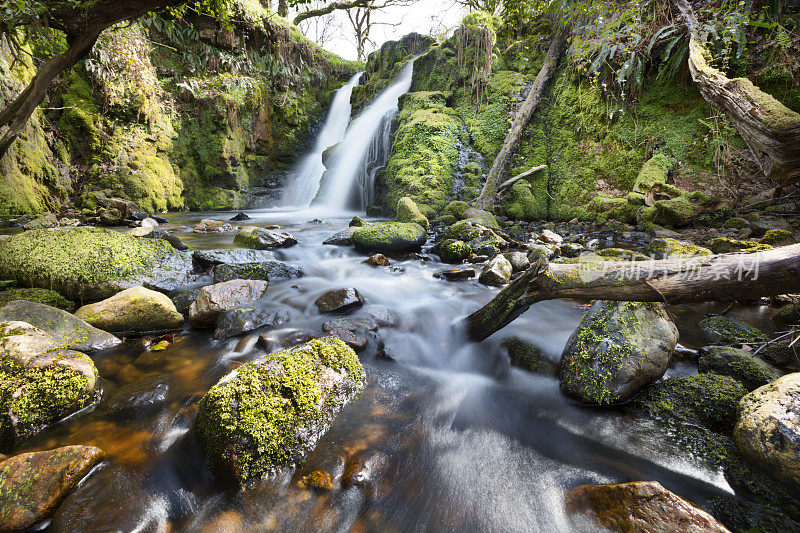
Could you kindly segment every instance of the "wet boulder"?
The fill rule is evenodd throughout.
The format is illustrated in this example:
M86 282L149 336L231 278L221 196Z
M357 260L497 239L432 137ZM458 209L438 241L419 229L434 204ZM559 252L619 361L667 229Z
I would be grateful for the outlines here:
M370 316L365 317L341 318L326 321L321 328L330 335L340 339L357 352L364 350L368 344L370 336L370 332L376 331L379 326L376 320Z
M446 239L439 242L432 248L431 252L438 255L443 263L460 264L471 256L472 250L470 246L463 241L454 239Z
M232 231L234 229L232 225L226 222L212 219L202 219L199 223L194 226L193 231L195 233L218 233Z
M0 279L14 279L22 286L41 287L55 290L69 299L88 301L102 300L124 289L141 285L156 290L170 291L186 284L192 271L191 256L178 252L165 241L133 237L110 230L94 228L75 228L56 230L34 230L20 234L0 243Z
M29 323L50 335L56 339L60 347L88 353L118 346L122 342L119 338L95 327L78 317L70 313L41 303L22 300L15 300L0 308L0 322L7 321L21 321Z
M749 253L767 250L772 248L772 246L751 241L745 241L722 237L717 237L708 242L709 247L713 253L718 254L737 252L744 252Z
M276 248L290 247L296 245L298 242L296 238L288 232L284 232L252 226L245 226L239 230L234 239L235 243L256 249L265 250Z
M793 373L782 377L747 394L739 403L739 417L733 433L737 447L748 459L765 468L774 476L796 488L800 488L800 373Z
M550 360L538 346L524 339L517 337L510 337L505 339L501 342L501 346L505 349L509 357L511 364L524 369L530 372L556 378L558 371L558 364Z
M530 265L530 261L525 253L518 251L513 251L502 254L508 260L512 267L512 272L520 272L526 270Z
M240 211L230 219L228 220L233 221L243 221L250 220L251 217L250 217L245 213L242 211Z
M134 287L123 291L105 300L92 304L87 304L76 311L75 316L102 330L113 332L142 332L181 329L185 320L182 314L178 312L172 300L164 294L141 287Z
M188 314L190 306L195 300L203 287L194 288L178 292L174 294L170 297L175 307L178 312L185 315Z
M189 251L189 246L184 243L180 238L171 231L154 230L144 235L145 238L164 241L174 248L175 250L183 252Z
M698 370L703 373L713 373L730 376L743 384L746 389L750 391L775 380L784 375L781 371L751 352L736 348L725 346L712 346L704 349L698 361Z
M274 328L289 321L290 317L290 307L276 303L260 305L254 308L247 307L225 311L218 316L214 336L218 341L262 328Z
M392 266L388 258L382 254L375 254L361 262L373 267L386 266Z
M250 263L237 263L231 264L225 263L219 264L214 267L214 282L219 283L236 279L249 279L273 281L288 279L298 278L303 276L303 271L298 267L276 260L269 260L265 261Z
M203 250L197 250L192 253L193 261L196 267L201 270L206 270L217 265L222 264L236 265L268 262L273 260L273 252L265 250L243 249L233 248L229 249Z
M722 345L736 345L765 342L768 340L768 336L758 328L734 318L720 315L706 318L702 320L698 323L698 327L704 332L711 343Z
M23 300L37 302L66 311L71 312L75 310L75 303L65 298L57 292L47 289L41 288L26 288L18 289L13 288L0 291L0 308L13 300Z
M350 227L364 227L368 225L368 223L358 216L354 216L351 220L348 225Z
M585 314L578 326L568 340L562 355L559 377L561 391L572 398L591 404L612 404L626 401L638 390L660 378L665 373L678 340L678 330L667 314L663 305L655 303L596 301Z
M326 292L314 302L320 313L344 313L364 305L364 299L356 289L352 288L343 288Z
M24 230L46 229L58 227L60 225L56 216L52 213L48 212L22 225Z
M351 226L334 234L324 241L323 244L326 245L347 246L352 245L352 235L361 227L366 227L366 222L363 226L359 225L352 225L351 221Z
M487 263L484 267L479 277L479 282L485 285L496 286L501 286L509 282L513 270L510 262L503 255L498 255Z
M126 232L126 236L127 235L134 237L145 237L153 232L153 228L147 227L141 226L143 227L136 227Z
M310 451L344 405L365 386L364 370L355 353L342 341L334 337L313 340L297 347L267 355L240 367L217 383L200 401L195 432L205 451L210 469L218 478L243 483L275 472L285 466L293 465Z
M66 446L52 450L20 454L0 463L0 531L23 531L51 517L63 500L92 468L103 459L103 451L93 446Z
M772 319L775 324L782 327L793 324L800 324L800 303L790 303L781 307Z
M550 244L554 244L559 245L563 243L563 237L549 229L545 229L540 235L539 238L542 242Z
M461 268L459 269L453 269L436 272L433 277L449 280L447 281L457 281L469 279L476 277L476 272L474 268Z
M113 419L123 421L129 421L147 417L165 406L171 385L171 377L155 377L128 384L117 389L101 406L106 416Z
M701 247L688 242L670 238L656 238L651 241L645 250L646 254L657 260L672 258L681 258L712 255L712 251L707 248Z
M98 373L92 360L83 353L60 348L60 340L25 322L11 321L0 323L0 450L6 450L50 424L67 416L95 402Z
M268 282L257 280L234 280L203 287L189 309L189 318L194 327L212 327L219 316L223 311L244 307L261 298L268 288Z
M565 504L568 511L586 515L600 526L611 531L630 531L654 533L669 531L695 531L729 533L727 529L710 515L688 501L665 489L660 483L653 481L640 481L631 483L600 485L581 485L565 493Z
M420 210L416 203L410 197L403 197L398 201L397 206L395 220L398 222L415 223L426 229L429 227L429 222L427 218Z
M415 223L391 222L381 222L358 228L352 235L352 242L357 250L368 253L397 254L419 251L427 239L427 233L423 227Z

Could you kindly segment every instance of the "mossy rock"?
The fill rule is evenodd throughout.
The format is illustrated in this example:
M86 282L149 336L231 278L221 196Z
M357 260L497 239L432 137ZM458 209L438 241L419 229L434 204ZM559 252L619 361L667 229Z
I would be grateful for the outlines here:
M328 337L314 340L298 347L267 355L240 367L217 383L200 401L195 431L205 450L210 468L218 478L242 483L273 473L284 467L293 465L308 453L342 407L365 386L364 370L354 351L338 338Z
M521 180L512 185L505 194L500 209L510 219L532 221L547 218L547 203L543 204L534 196L528 183Z
M767 250L772 248L772 246L751 241L744 241L722 237L717 237L708 242L709 247L713 253L718 254L736 252L745 252L749 253Z
M698 368L701 373L712 373L729 376L737 380L749 391L776 380L783 375L781 371L752 353L744 350L725 346L713 346L704 350L698 361Z
M366 227L358 228L352 235L352 243L357 249L363 252L388 254L405 253L418 251L427 240L427 233L423 227L415 223L389 222L379 222Z
M533 373L544 375L550 377L556 377L558 373L558 365L547 357L538 346L519 337L510 337L505 339L501 342L501 346L507 351L511 364L519 367Z
M698 327L709 336L709 340L713 343L723 345L730 345L767 342L768 336L758 328L734 318L720 315L706 318L702 320L698 323Z
M698 213L698 208L684 197L679 197L666 200L658 200L650 207L644 208L641 214L642 221L649 222L666 227L684 227L694 220Z
M470 208L469 203L462 201L451 201L444 209L444 214L453 216L456 220L460 220L463 214L466 210Z
M173 330L182 328L184 321L183 315L177 311L175 305L167 295L141 287L134 287L120 292L109 298L99 302L83 306L75 312L75 316L102 330L113 332L145 332L165 330Z
M749 225L748 221L743 218L739 217L734 217L727 220L722 225L727 228L737 229L741 230L747 228Z
M135 286L144 285L150 288L170 290L186 283L192 268L190 256L177 252L165 241L131 237L111 230L90 228L75 228L59 230L34 230L25 232L0 243L0 278L13 279L23 286L51 288L68 298L76 300L97 300L107 298L120 291Z
M0 292L0 307L14 300L23 300L37 302L66 311L73 312L76 306L74 302L67 299L57 292L49 289L41 288L24 288L22 289L8 289Z
M431 251L439 256L442 262L454 264L458 264L469 258L472 252L471 247L463 241L452 239L447 239L436 244Z
M422 213L416 203L411 198L403 197L398 201L395 220L399 222L415 223L428 230L429 224L428 219Z
M645 251L648 255L655 259L681 258L712 255L712 251L706 248L692 244L692 243L671 238L658 238L652 240L648 245Z
M774 246L780 246L792 244L795 242L794 236L791 231L780 229L770 229L758 240L759 244Z
M675 167L675 160L662 154L656 154L643 165L638 175L634 184L633 191L644 194L648 193L653 186L658 184L662 185L666 184L669 172Z

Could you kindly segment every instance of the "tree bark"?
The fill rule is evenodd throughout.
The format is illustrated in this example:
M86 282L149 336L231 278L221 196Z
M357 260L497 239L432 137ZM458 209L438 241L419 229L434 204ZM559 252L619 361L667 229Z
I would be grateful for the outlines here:
M743 300L796 292L800 291L800 243L751 254L725 254L669 260L612 262L602 261L571 264L548 264L540 260L504 289L487 304L466 318L468 333L473 340L483 340L511 322L536 302L561 298L574 298L648 302L655 301L671 304Z
M482 209L489 209L493 206L499 184L508 171L513 157L517 150L521 136L538 106L545 88L556 69L566 44L566 31L562 29L554 35L542 66L527 97L523 103L498 155L495 159L481 193L477 200L477 208Z
M543 169L547 168L547 165L538 165L504 182L498 187L497 191L497 195L500 195L504 190L508 188L512 185L519 180L527 177Z
M710 65L711 55L705 47L696 16L688 0L673 0L688 29L690 40L689 66L692 77L704 98L734 123L741 136L746 142L765 176L782 185L800 182L800 115L788 108L771 96L763 92L746 78L729 79L721 72Z
M182 0L139 0L134 2L128 1L117 1L97 3L88 2L50 14L49 22L52 27L66 32L69 46L64 53L51 58L42 66L24 91L13 101L0 111L0 127L8 126L0 142L0 160L5 154L22 131L35 110L44 99L53 80L62 72L70 68L89 53L100 34L107 28L121 21L137 18L151 11L182 3Z
M293 22L296 25L309 18L317 17L326 15L338 10L346 10L361 7L368 7L369 0L345 0L343 1L332 2L323 7L305 11L296 15Z

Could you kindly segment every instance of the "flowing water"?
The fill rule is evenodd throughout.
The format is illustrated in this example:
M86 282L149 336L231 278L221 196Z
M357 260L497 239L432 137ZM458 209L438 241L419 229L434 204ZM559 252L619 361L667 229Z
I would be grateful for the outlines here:
M363 112L351 122L340 146L337 150L330 167L323 179L315 203L337 210L352 208L362 210L374 199L373 181L375 174L388 158L390 143L390 131L392 122L398 111L398 99L410 89L412 78L414 60L410 60L402 67L393 83L374 99Z
M50 527L57 531L110 530L133 531L311 531L568 531L593 529L566 517L561 491L576 484L653 480L702 506L711 496L730 490L719 473L671 443L669 434L649 420L617 410L580 407L559 393L557 379L535 375L509 366L499 342L512 333L534 341L555 361L586 307L574 301L541 302L500 333L481 343L468 342L459 320L489 300L498 291L473 281L449 282L434 278L435 271L449 267L432 260L396 260L391 267L372 268L362 263L364 257L351 248L321 245L322 240L345 227L353 213L251 212L250 224L279 224L299 238L298 246L271 252L272 257L302 267L305 277L272 283L263 301L284 303L291 311L291 321L266 334L277 342L306 331L321 336L321 324L331 316L318 314L313 301L327 290L355 286L367 302L362 312L384 309L396 316L395 325L377 331L393 361L379 357L379 340L375 337L360 355L368 376L368 388L344 409L310 455L297 469L239 490L219 486L210 478L191 430L198 400L214 383L238 365L265 354L255 334L224 341L212 340L212 332L186 328L167 351L150 352L133 338L119 348L93 355L103 381L103 401L29 440L21 451L87 443L104 449L108 459L66 500ZM194 249L233 248L233 234L195 236L190 229L201 217L228 218L229 213L167 215L180 237ZM366 487L343 487L340 480L347 462L374 454L373 481ZM683 307L673 309L685 346L695 347L697 313L712 307ZM302 476L315 469L325 469L335 478L333 491L319 492L300 488ZM756 308L746 308L747 320L760 325L768 320ZM687 372L679 363L669 373Z
M348 83L337 91L332 102L324 124L318 135L313 150L302 159L293 171L290 177L290 184L283 196L283 205L300 208L308 207L318 191L321 178L325 170L322 157L324 151L342 141L348 124L350 120L351 110L350 99L353 87L358 83L362 73L358 73L351 78Z

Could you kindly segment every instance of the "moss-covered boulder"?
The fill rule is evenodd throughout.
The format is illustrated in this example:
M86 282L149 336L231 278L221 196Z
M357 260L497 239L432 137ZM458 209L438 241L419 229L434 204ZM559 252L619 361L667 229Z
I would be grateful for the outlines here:
M17 300L8 303L0 309L0 321L21 321L29 323L56 339L60 347L89 353L114 347L121 344L121 340L108 332L100 330L78 317L65 311L36 302Z
M96 303L85 305L76 311L75 316L102 330L113 332L142 332L179 329L183 326L184 318L182 314L177 311L175 305L167 295L141 287L135 287L120 292L105 300Z
M800 372L787 375L744 396L739 403L739 417L734 430L734 439L739 450L753 462L766 468L776 477L796 488L800 488L800 399Z
M449 215L453 217L457 220L463 219L462 218L463 213L467 211L470 207L468 203L463 201L453 201L448 203L444 210L444 215Z
M23 286L50 288L71 299L92 301L107 298L124 289L140 285L159 290L172 290L186 283L192 268L191 257L177 251L164 241L131 237L111 230L88 228L75 228L59 230L34 230L26 232L0 243L0 279L13 279Z
M69 415L92 403L97 399L96 390L98 375L93 362L89 357L79 352L59 348L58 339L27 323L18 321L0 322L0 451L7 451L23 439L36 433L48 425Z
M767 250L773 247L772 246L752 241L744 241L723 237L717 237L708 242L709 247L713 253L718 254L736 252L745 252L749 253Z
M442 262L454 264L458 264L469 258L472 252L471 247L463 241L452 239L447 239L437 243L432 249L431 251L439 256Z
M559 376L560 387L563 393L580 401L593 404L610 404L626 401L638 390L660 378L665 373L678 340L678 331L667 314L663 305L655 303L596 301L585 314L580 323L567 342L562 355Z
M371 253L396 254L418 251L427 240L427 235L425 229L417 223L388 222L379 222L366 227L358 228L352 235L352 243L359 251Z
M800 323L800 303L791 303L781 307L773 317L773 321L779 326L783 326Z
M290 247L296 245L298 242L294 236L287 232L283 232L252 226L245 226L239 230L234 238L234 242L248 247L262 250L266 250L276 248Z
M41 288L22 288L20 289L8 289L0 292L0 307L14 300L23 300L42 303L46 305L70 312L75 309L75 303L65 298L57 292L49 289Z
M354 351L338 338L328 337L313 340L298 347L267 355L240 367L217 383L200 401L195 431L206 452L210 469L220 478L243 483L275 472L284 467L293 466L309 452L344 405L365 386L365 372Z
M671 238L656 238L649 243L645 251L647 255L655 259L679 258L712 255L712 251L706 248L692 244L692 243Z
M429 225L428 219L422 213L416 203L411 198L403 197L398 201L395 219L398 222L416 223L426 229L428 229Z
M713 346L704 350L698 361L699 371L703 373L713 373L730 376L738 381L749 391L753 390L777 379L783 375L781 371L757 356L747 351L736 348L724 346Z
M663 154L657 154L645 162L638 174L633 187L633 192L644 194L648 193L654 185L663 185L667 183L668 174L675 166L675 161L671 158Z
M733 345L766 342L769 337L759 329L740 320L731 317L720 315L704 318L698 323L698 327L706 334L710 342L714 344L725 345Z
M792 244L796 242L793 233L784 229L770 229L759 239L758 243L773 246L783 246Z
M641 215L642 221L651 223L666 227L683 227L688 225L699 213L698 207L691 202L686 197L680 197L655 201L652 206L643 209Z
M502 340L501 345L506 351L512 364L533 373L541 374L550 377L556 377L558 372L558 364L550 360L537 345L519 337L510 337Z

